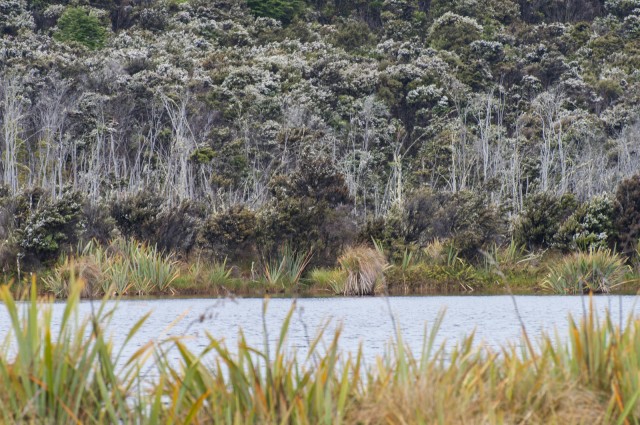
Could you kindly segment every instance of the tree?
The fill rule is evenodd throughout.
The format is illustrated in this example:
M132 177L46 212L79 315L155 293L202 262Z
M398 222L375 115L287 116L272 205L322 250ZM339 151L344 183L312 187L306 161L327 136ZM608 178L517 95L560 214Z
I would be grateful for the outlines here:
M103 47L107 37L107 30L98 17L89 13L85 9L78 7L71 7L66 9L58 21L58 29L53 37L59 41L80 43L93 51Z

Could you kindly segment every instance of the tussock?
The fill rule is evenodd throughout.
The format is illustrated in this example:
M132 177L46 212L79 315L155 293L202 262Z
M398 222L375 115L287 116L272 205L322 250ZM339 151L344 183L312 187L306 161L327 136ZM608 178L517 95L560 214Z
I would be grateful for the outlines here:
M341 266L348 273L343 295L352 296L372 295L377 285L384 285L384 271L387 266L386 260L380 251L366 246L358 246L347 249L338 260Z

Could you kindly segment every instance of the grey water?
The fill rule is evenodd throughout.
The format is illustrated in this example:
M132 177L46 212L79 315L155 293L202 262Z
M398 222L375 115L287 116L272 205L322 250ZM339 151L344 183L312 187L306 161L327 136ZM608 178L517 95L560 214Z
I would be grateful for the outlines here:
M282 324L289 310L294 307L287 343L288 350L295 350L300 355L306 354L310 341L324 324L328 324L324 340L328 342L337 328L341 327L340 347L342 351L355 352L361 344L366 361L383 354L395 340L395 325L406 343L416 355L421 350L425 328L433 324L440 311L445 311L444 319L437 335L437 342L454 343L474 331L476 343L496 348L507 343L521 344L522 322L530 338L535 341L544 333L557 331L561 337L567 333L569 315L579 318L588 308L589 298L578 296L438 296L396 297L271 299L264 314L264 299L144 299L109 301L115 309L112 319L104 326L113 339L115 351L119 349L132 325L146 313L152 312L149 318L123 352L124 360L149 341L160 342L169 337L182 337L186 345L195 352L201 352L208 344L207 334L224 341L233 351L241 328L250 347L263 348L266 335L271 351L277 342ZM629 314L640 315L640 304L635 296L611 296L593 296L594 308L601 318L608 309L616 321L625 321ZM9 318L4 307L0 306L0 341L5 340L10 328ZM61 319L65 303L53 303L53 334ZM99 302L81 301L78 311L81 317L89 315ZM169 350L169 357L177 361L179 357L177 350Z

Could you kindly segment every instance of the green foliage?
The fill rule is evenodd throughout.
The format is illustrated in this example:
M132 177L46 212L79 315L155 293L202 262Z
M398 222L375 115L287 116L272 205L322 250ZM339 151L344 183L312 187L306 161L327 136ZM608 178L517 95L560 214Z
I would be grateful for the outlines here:
M301 0L247 0L247 4L254 14L258 16L274 18L281 21L286 24L290 23L298 13L300 13L304 6L304 2Z
M619 184L616 192L615 221L615 226L618 236L617 241L619 250L627 255L632 255L640 238L640 175L636 175L631 178L624 180Z
M231 417L236 424L274 423L329 424L383 423L394 417L398 423L419 423L426 418L438 418L441 423L483 423L487 421L515 423L525 418L531 423L634 423L640 400L640 356L637 349L640 339L640 322L631 314L623 324L608 311L602 319L597 316L592 301L579 322L569 317L567 335L542 335L535 346L525 331L521 340L495 349L476 342L472 336L461 338L458 344L438 345L435 341L444 316L440 313L424 334L422 351L412 354L399 331L392 347L372 365L364 363L362 348L350 353L340 350L340 329L328 336L326 323L309 342L306 357L288 349L295 304L287 313L278 331L272 334L264 322L265 346L252 346L241 330L237 345L230 348L221 340L207 334L206 345L199 354L191 351L180 337L153 338L141 347L135 338L151 314L147 314L124 330L123 347L117 352L107 330L116 305L106 300L95 305L90 316L79 319L80 283L73 283L60 320L54 321L52 301L38 299L34 280L29 296L22 304L15 301L7 285L0 287L0 297L9 319L9 332L0 349L0 420L4 423L81 423L89 425L107 423L228 423ZM264 304L263 321L269 304ZM273 341L266 336L276 334Z
M338 27L336 34L334 36L335 44L341 47L348 51L352 51L366 47L372 44L375 39L374 35L371 32L369 27L366 23L358 21L353 21L349 20Z
M559 294L577 294L590 292L606 293L625 282L625 276L630 268L624 264L624 260L616 254L612 254L610 250L599 249L586 252L579 252L561 260L557 263L550 266L550 271L542 285L546 289Z
M437 19L430 28L428 38L431 45L438 49L461 51L468 48L470 43L481 38L483 28L475 19L448 12Z
M100 19L83 8L79 7L68 7L59 19L57 25L58 29L54 36L58 40L64 42L73 42L81 44L90 49L94 50L102 48L107 40L108 34L107 30L100 20Z
M347 207L351 200L344 176L336 170L335 166L325 158L310 159L301 162L295 172L288 176L275 176L269 185L273 196L272 201L260 211L259 221L261 244L265 252L275 252L280 245L287 244L296 250L313 250L316 264L333 264L338 253L344 245L350 242L355 233L354 224Z
M156 218L160 214L163 201L159 196L147 191L142 191L137 194L114 200L111 205L110 210L111 215L115 221L118 228L124 236L143 240L149 238L155 231Z
M603 249L607 248L616 239L616 232L613 221L614 219L614 202L606 196L595 197L589 202L583 204L561 225L556 236L557 243L561 248L574 250L578 248L582 250Z
M56 258L67 248L75 244L83 227L82 207L83 203L83 196L77 192L67 192L58 200L45 200L30 215L22 228L18 230L19 245L23 255L33 257L42 261L49 261Z
M205 221L200 231L199 238L200 244L213 250L218 257L244 258L254 250L257 220L255 213L242 205L236 205L227 210L209 215Z
M345 270L337 268L330 269L322 268L315 268L310 272L308 279L313 286L317 286L322 289L327 290L336 295L341 295L344 293L347 280L347 274Z
M468 191L461 191L454 194L443 192L434 192L430 190L423 190L415 192L409 196L405 206L403 221L406 232L406 241L415 242L421 247L436 239L449 239L461 257L472 260L481 257L480 250L493 243L499 242L504 238L506 230L505 221L500 210L496 207L488 203L480 196Z
M299 284L303 274L310 262L313 254L313 251L301 252L297 252L293 250L286 244L279 251L276 257L263 261L263 276L267 284L276 287L283 289L290 289L295 287Z
M113 351L113 344L106 338L103 326L107 325L113 312L104 302L97 305L92 315L81 320L77 318L79 297L82 285L77 282L71 285L61 320L54 322L52 318L52 303L37 300L35 278L24 309L16 303L6 285L0 288L0 297L10 320L10 330L6 340L14 344L4 344L0 357L0 383L5 390L0 397L0 417L3 423L92 423L130 421L135 415L128 402L130 390L139 377L142 365L138 361L146 350L137 351L128 359ZM125 344L128 344L148 315L144 315L142 319L126 330Z
M554 244L557 232L562 224L577 208L577 201L573 195L567 194L560 197L546 193L540 193L528 197L525 201L524 209L516 220L514 227L514 240L519 245L524 245L530 250L542 248L549 248Z

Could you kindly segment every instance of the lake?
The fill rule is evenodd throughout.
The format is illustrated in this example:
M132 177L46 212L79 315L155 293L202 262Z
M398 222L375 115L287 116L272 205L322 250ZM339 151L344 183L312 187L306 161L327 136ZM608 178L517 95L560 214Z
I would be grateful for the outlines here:
M361 343L366 359L370 360L383 353L394 337L393 315L407 344L418 354L421 348L425 324L432 324L440 310L447 310L437 340L454 342L474 331L478 341L494 347L509 342L520 343L521 327L514 305L514 300L530 337L534 340L544 331L558 330L561 336L566 335L568 314L579 317L588 306L589 298L577 296L493 296L422 296L417 297L307 298L295 300L282 298L270 299L265 317L270 345L275 344L284 318L295 301L296 308L292 320L288 344L300 353L304 353L313 337L322 324L329 320L329 336L337 326L342 326L341 346L342 350L355 351ZM120 300L108 330L113 336L115 348L120 347L130 327L146 312L153 313L124 353L130 354L150 340L159 340L168 336L184 336L189 347L199 353L207 344L206 332L225 340L231 348L237 343L238 329L242 328L250 345L263 348L263 299L246 299L224 300L200 299L144 299ZM609 308L616 320L625 319L629 313L640 314L637 296L594 296L595 309L602 315ZM6 336L9 328L9 321L5 310L0 307L0 341ZM58 325L64 307L64 303L54 303L54 324ZM89 301L81 301L79 310L81 315L89 315L93 304ZM171 357L179 358L177 352Z

